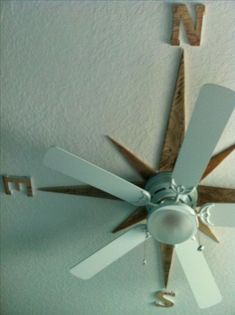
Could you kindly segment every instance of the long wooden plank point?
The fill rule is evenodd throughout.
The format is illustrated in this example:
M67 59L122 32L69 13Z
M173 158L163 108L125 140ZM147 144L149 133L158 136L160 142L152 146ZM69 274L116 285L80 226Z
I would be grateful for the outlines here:
M235 144L232 145L224 150L220 152L211 158L211 159L202 177L202 179L203 179L209 175L216 167L220 165L223 160L235 150Z
M140 207L133 211L126 219L125 219L116 227L113 229L112 233L115 233L132 226L133 225L138 223L147 218L147 212L146 208L142 207Z
M147 179L148 179L153 176L156 175L156 170L155 170L145 162L143 161L127 148L117 141L111 137L107 135L108 139L117 147L120 152L127 160L132 167L139 173L142 178Z
M178 71L173 100L169 117L168 124L165 136L164 143L161 156L159 169L162 171L171 171L173 168L178 155L179 150L182 143L185 131L185 80L184 57L184 52L182 49L182 52Z
M160 244L160 249L162 253L163 270L164 274L164 280L165 288L167 288L170 272L172 264L173 254L174 250L174 246L167 244Z

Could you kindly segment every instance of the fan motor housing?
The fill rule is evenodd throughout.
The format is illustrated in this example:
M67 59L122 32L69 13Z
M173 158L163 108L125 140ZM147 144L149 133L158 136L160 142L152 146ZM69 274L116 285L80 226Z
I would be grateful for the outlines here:
M148 214L148 221L147 223L150 234L157 240L163 243L174 245L185 241L190 238L197 232L198 222L196 214L194 210L198 198L196 187L189 190L177 189L178 187L175 185L172 186L172 172L162 172L151 178L146 184L145 189L151 194L151 203L147 206Z

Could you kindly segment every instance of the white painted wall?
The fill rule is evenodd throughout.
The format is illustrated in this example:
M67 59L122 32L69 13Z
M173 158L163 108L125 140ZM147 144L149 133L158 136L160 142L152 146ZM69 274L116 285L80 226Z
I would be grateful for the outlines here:
M178 66L180 48L169 46L171 19L171 3L164 1L99 1L1 1L1 146L1 174L32 175L35 187L77 183L42 166L42 156L49 146L56 144L128 179L139 179L135 173L105 138L105 134L113 135L154 166L158 162L175 80L175 72ZM142 267L143 245L88 282L80 281L68 272L69 268L115 237L109 233L113 227L132 211L133 207L121 202L83 198L36 192L35 197L31 199L17 192L11 197L1 194L1 259L2 313L6 315L89 315L146 314L211 315L234 315L235 278L234 273L234 230L216 228L217 234L221 241L220 246L201 236L206 247L205 254L218 283L224 298L223 303L210 309L201 311L197 307L177 260L174 265L169 288L177 293L176 307L168 310L153 307L154 294L161 286L159 256L153 243L149 242L147 246L148 266ZM187 120L189 119L200 87L205 83L218 83L235 90L235 5L233 1L200 1L206 4L206 12L202 43L199 48L191 47L183 39L182 46L185 50L186 74ZM233 154L206 180L206 184L235 188L235 155ZM233 115L216 149L216 153L234 142L235 127Z

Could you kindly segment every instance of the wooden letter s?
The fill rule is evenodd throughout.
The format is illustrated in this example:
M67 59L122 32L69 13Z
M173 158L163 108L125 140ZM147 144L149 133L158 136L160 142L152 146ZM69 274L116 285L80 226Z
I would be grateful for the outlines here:
M158 291L156 294L156 301L155 303L157 307L162 307L167 308L175 306L173 305L175 304L171 301L165 298L164 295L166 295L174 297L175 295L175 293L171 291L172 292L162 291ZM158 302L159 301L161 302Z

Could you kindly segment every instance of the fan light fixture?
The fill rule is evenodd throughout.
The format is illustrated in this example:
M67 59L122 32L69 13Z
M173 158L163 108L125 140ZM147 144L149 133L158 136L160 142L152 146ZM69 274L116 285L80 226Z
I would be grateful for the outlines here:
M197 217L195 214L194 210L187 205L183 204L176 205L171 203L169 204L165 204L156 209L149 215L148 220L148 230L154 239L158 240L159 242L173 245L184 242L192 237L196 233L198 225Z

